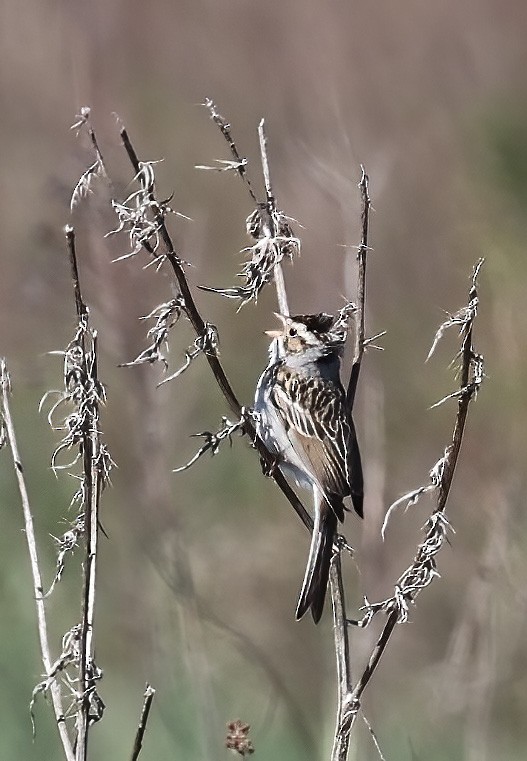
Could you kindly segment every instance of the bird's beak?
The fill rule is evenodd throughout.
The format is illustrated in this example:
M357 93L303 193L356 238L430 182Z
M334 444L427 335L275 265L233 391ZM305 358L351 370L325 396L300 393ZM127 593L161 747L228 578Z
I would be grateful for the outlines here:
M265 334L273 339L281 337L283 334L283 330L270 330L268 331L264 331ZM282 323L285 327L286 321L288 318L280 313L275 312L274 314Z

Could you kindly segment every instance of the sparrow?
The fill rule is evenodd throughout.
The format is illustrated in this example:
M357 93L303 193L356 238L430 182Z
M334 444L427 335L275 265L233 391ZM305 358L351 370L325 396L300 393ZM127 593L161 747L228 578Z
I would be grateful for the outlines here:
M265 331L273 340L269 349L269 362L258 382L255 397L256 427L259 436L273 455L284 475L292 477L298 485L312 491L314 500L314 524L308 560L296 610L297 621L310 609L315 624L320 620L323 610L333 549L338 523L344 520L344 498L350 496L356 513L363 518L363 479L360 453L354 425L340 378L340 367L345 338L343 331L336 329L333 315L321 314L291 316L277 315L283 324L282 330Z

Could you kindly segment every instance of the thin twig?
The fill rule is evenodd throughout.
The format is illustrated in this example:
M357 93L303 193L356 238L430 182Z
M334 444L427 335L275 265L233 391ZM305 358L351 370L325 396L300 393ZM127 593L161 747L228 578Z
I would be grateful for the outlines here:
M267 151L267 139L265 131L265 120L262 118L259 124L258 130L262 168L266 193L268 219L269 217L270 233L271 237L276 237L278 233L274 220L274 214L276 211L276 201L272 189ZM274 267L274 279L277 295L279 313L285 316L289 316L289 310L282 267L279 261Z
M347 398L349 409L353 408L365 343L365 300L366 278L366 264L368 248L369 218L371 203L369 192L369 178L363 165L361 165L362 175L358 185L362 199L361 221L362 225L361 238L357 256L358 262L358 276L357 299L358 304L356 316L355 344L353 362L347 392Z
M240 155L231 133L231 124L220 114L214 101L209 98L205 98L204 106L208 109L212 119L219 128L228 144L228 145L234 160L229 166L235 169L245 184L252 199L256 206L258 206L258 200L253 190L246 170L247 160Z
M76 130L78 136L81 131L87 131L91 144L95 159L93 163L85 170L79 179L72 193L70 204L70 211L72 212L82 199L92 192L92 180L98 177L103 177L111 186L111 182L107 173L103 156L90 120L91 109L85 106L81 108L80 113L76 116L77 121L72 125L71 129Z
M155 693L155 689L148 684L147 683L144 695L144 700L135 739L131 757L131 761L137 761L142 748L143 741L150 710Z
M362 713L362 718L368 730L378 755L380 761L386 761L385 757L380 746L378 739L371 725L366 716Z
M46 679L50 676L52 669L52 659L50 653L42 579L39 566L37 547L32 514L20 455L18 449L15 432L9 405L9 395L11 391L10 380L5 359L3 357L0 361L0 381L2 392L2 416L12 454L13 462L23 509L25 532L28 549L33 580L33 586L41 654ZM75 755L65 722L61 688L57 680L51 678L49 686L54 713L61 741L67 761L75 761Z
M352 724L360 704L360 700L365 689L379 663L398 621L398 615L395 609L390 614L374 648L371 654L366 667L349 698L350 705L356 706L352 722Z
M472 277L472 283L469 293L469 307L474 304L472 314L467 315L467 321L462 329L460 391L458 403L458 412L452 439L452 445L444 466L443 475L439 487L439 492L437 504L437 511L444 511L459 455L470 402L476 394L480 381L478 377L475 383L471 383L471 374L474 364L479 358L473 347L473 325L477 312L478 297L477 288L477 279L485 259L480 259L475 266Z

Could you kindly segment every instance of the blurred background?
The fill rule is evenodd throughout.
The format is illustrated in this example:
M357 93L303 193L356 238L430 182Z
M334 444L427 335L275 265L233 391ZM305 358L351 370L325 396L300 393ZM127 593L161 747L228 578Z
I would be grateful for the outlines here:
M257 457L243 438L179 476L170 471L190 458L199 444L190 434L216 429L227 409L202 357L178 380L157 390L159 367L118 368L145 348L147 324L137 319L174 293L168 273L143 270L146 258L111 263L129 249L125 237L103 238L115 225L104 181L95 180L92 194L70 217L69 200L76 181L91 161L88 143L69 129L82 106L91 106L93 124L120 198L133 176L119 143L115 113L125 122L141 159L157 160L158 193L193 221L171 218L170 225L193 285L231 286L240 267L250 204L246 190L233 174L197 171L194 166L230 158L223 139L200 103L214 97L258 181L257 121L266 117L272 176L280 207L301 223L302 257L285 270L292 311L335 310L356 293L354 245L360 240L360 163L368 169L373 207L368 265L367 334L387 329L383 352L370 351L365 358L355 411L366 476L366 517L362 524L350 512L344 530L357 555L345 564L350 615L357 615L363 597L383 599L412 558L432 501L395 515L383 544L379 528L388 505L426 478L451 436L456 403L428 408L455 387L456 335L447 335L431 362L423 363L443 314L465 305L473 264L484 255L475 346L486 356L487 381L471 413L448 510L455 532L439 557L440 579L418 599L409 623L398 628L364 699L364 710L388 759L524 759L527 740L525 451L527 445L525 259L527 183L527 5L517 0L445 0L440 3L340 0L194 0L190 2L3 0L0 21L0 354L7 356L13 384L12 406L35 518L44 578L51 584L56 559L53 539L66 529L74 479L50 471L50 457L57 440L37 406L45 391L61 387L61 360L47 352L66 347L74 329L74 306L62 226L75 224L82 285L99 337L101 368L109 397L103 420L106 441L118 466L104 500L96 628L96 658L105 675L99 690L108 708L91 735L91 759L129 758L146 680L157 689L142 757L146 759L222 759L226 722L239 718L249 723L258 758L328 758L335 714L335 671L329 605L320 626L293 617L308 548L308 534L275 486L261 474ZM0 460L0 728L0 759L62 758L50 707L38 699L36 740L32 741L28 703L42 672L21 507L7 450ZM219 326L224 364L242 403L249 404L267 356L266 328L274 327L275 294L271 289L237 313L235 303L201 291L195 295L205 317ZM63 633L79 620L78 557L47 603L55 657ZM379 617L368 630L352 632L353 674L359 675L383 622ZM183 321L172 333L170 367L176 370L194 336ZM377 759L369 732L359 722L350 758Z

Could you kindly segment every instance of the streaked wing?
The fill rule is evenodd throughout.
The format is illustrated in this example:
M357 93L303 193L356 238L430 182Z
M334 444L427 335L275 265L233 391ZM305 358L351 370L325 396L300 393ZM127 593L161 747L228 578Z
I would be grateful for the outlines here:
M349 424L345 403L345 396L342 387L331 381L320 378L305 378L288 372L278 371L272 394L272 400L283 418L288 437L296 453L306 465L307 469L316 477L326 495L333 494L344 496L350 494L350 474L348 468L348 450L350 439L353 433Z

